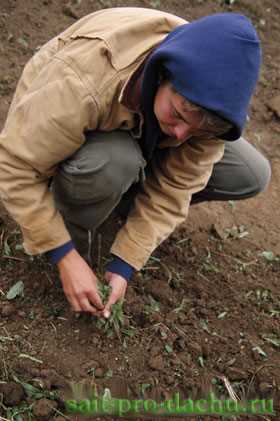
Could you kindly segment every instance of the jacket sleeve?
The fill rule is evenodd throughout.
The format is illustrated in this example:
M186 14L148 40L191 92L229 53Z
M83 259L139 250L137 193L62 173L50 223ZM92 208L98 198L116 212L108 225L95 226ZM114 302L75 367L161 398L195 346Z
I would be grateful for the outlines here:
M48 187L48 179L54 172L57 164L75 152L85 140L84 130L96 128L98 112L94 100L89 95L81 80L71 68L59 59L52 59L33 80L29 87L13 106L0 137L0 197L8 211L21 227L24 238L24 248L30 254L36 254L44 252L59 246L70 240L70 236L58 211L56 210L52 194Z
M140 270L146 262L155 248L173 232L176 227L186 219L192 194L201 190L205 187L212 173L213 165L222 158L224 151L224 143L218 139L212 140L202 140L194 139L176 148L163 149L157 153L152 163L151 171L147 177L141 191L136 197L134 207L130 213L124 227L119 231L112 247L111 252L126 261L136 269Z

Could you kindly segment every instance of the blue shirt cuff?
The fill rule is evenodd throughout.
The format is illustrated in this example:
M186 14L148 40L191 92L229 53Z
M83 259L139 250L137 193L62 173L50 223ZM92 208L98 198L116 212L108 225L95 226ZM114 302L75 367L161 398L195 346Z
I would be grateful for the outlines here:
M47 252L46 253L47 256L53 264L55 264L59 262L68 252L75 248L74 244L72 240L69 241L61 246L51 250Z
M116 256L114 256L113 260L106 266L106 270L120 275L126 279L128 282L136 269L120 258Z

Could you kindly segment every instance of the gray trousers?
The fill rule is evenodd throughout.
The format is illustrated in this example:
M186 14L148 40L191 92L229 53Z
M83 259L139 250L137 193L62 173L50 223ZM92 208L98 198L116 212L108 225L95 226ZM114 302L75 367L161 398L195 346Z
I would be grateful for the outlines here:
M85 258L89 255L88 236L93 236L95 229L103 223L115 208L124 217L127 213L149 170L138 143L127 132L118 130L113 132L88 132L85 144L72 156L61 163L53 179L52 187L56 204L63 216L67 227L78 250ZM252 197L267 188L271 175L270 166L266 158L244 139L240 139L233 142L226 142L224 157L214 167L212 175L205 189L193 195L191 204L214 200L238 200ZM167 153L164 149L155 152L161 154Z

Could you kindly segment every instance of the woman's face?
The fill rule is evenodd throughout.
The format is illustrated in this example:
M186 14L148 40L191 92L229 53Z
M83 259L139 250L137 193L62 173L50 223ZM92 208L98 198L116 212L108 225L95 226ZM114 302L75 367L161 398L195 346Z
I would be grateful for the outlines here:
M176 92L169 81L163 81L159 87L155 97L154 106L154 111L160 127L163 133L170 137L174 137L178 140L182 142L193 136L209 138L209 135L215 138L215 135L211 129L205 125L204 110L190 103L182 96Z

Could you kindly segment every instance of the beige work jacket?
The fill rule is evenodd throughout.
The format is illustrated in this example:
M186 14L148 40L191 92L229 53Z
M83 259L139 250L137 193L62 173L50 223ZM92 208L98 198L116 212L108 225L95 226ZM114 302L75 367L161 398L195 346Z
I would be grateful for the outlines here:
M26 253L39 254L60 246L71 239L62 217L56 208L52 194L48 187L49 178L53 175L58 164L74 153L85 141L85 130L111 131L116 129L131 130L139 123L139 115L124 102L125 89L131 77L152 50L177 26L187 22L183 19L160 11L138 8L116 8L98 11L83 18L43 46L26 65L14 96L4 128L0 135L0 198L9 212L21 227ZM223 142L219 140L200 140L179 144L174 139L162 145L168 147L164 158L153 162L153 170L145 181L143 193L138 194L134 207L124 227L120 229L110 250L137 269L141 269L155 248L186 218L192 194L204 188L211 174L213 166L223 156Z

